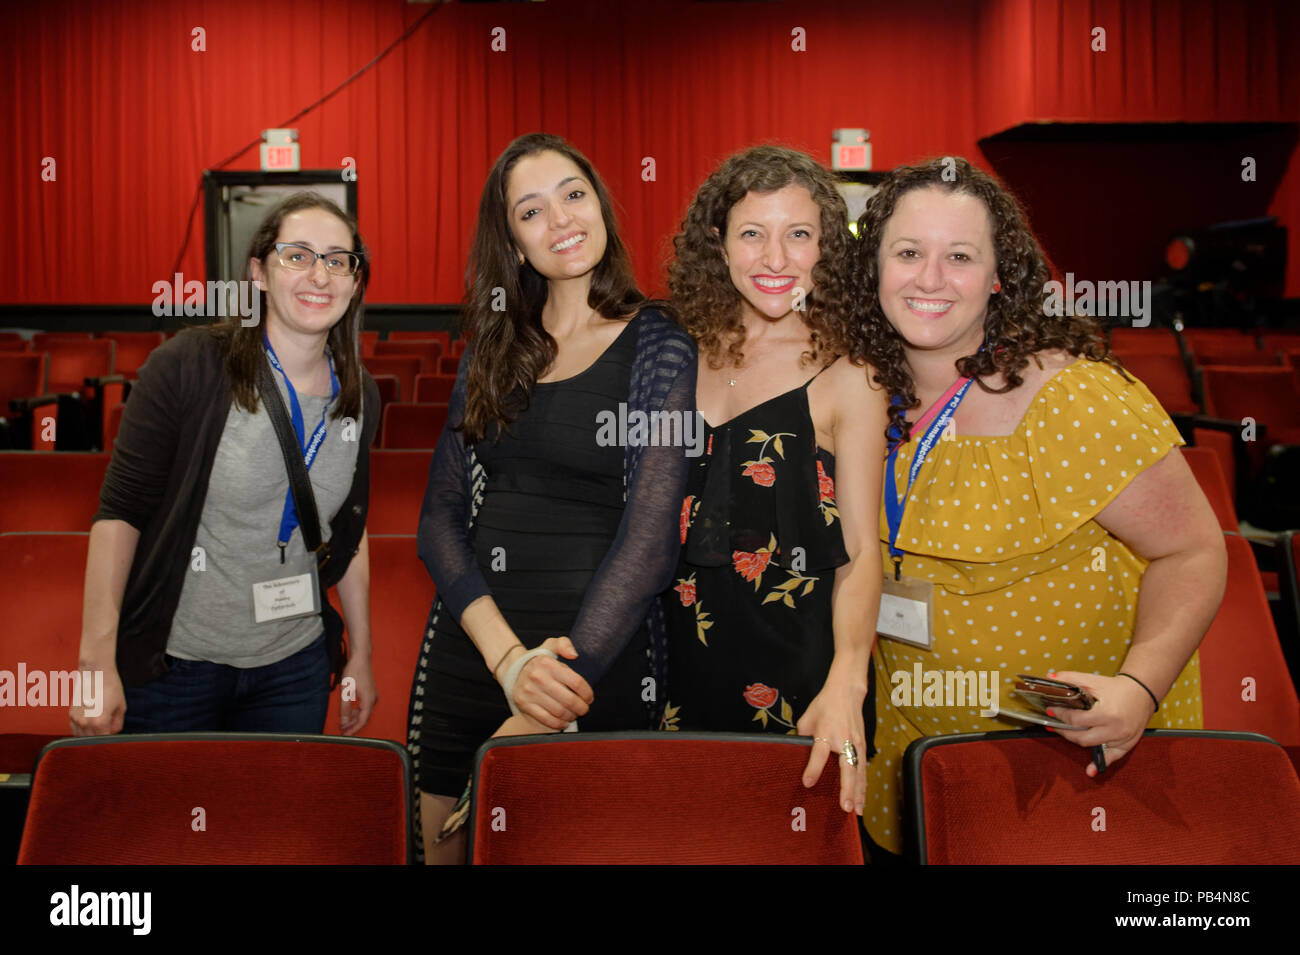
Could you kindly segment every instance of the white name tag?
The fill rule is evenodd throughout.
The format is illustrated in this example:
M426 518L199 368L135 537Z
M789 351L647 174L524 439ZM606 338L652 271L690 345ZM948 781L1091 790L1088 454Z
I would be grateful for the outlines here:
M255 583L252 587L253 597L254 621L259 623L320 613L319 595L316 572L314 567L311 572L298 575Z
M933 625L933 583L905 577L897 581L887 576L883 582L877 626L877 633L881 636L924 649L932 649L934 644Z

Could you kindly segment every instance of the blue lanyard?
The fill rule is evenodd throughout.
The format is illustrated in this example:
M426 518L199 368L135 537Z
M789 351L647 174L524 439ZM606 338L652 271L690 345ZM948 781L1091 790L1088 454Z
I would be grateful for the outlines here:
M283 378L286 384L290 401L291 421L300 446L303 450L305 466L309 472L326 435L326 418L329 406L338 395L340 388L331 355L329 361L331 380L331 395L321 419L308 442L305 438L305 426L301 406L295 389L281 365L269 340L264 333L264 342L270 364ZM278 538L281 562L284 563L286 547L294 530L300 525L290 488L287 492Z
M915 455L910 465L907 487L903 497L898 496L895 469L897 457L902 444L901 436L895 428L891 434L893 441L886 464L884 500L889 529L889 539L890 553L893 560L896 581L901 575L901 564L903 552L896 544L907 497L925 460L960 404L973 380L968 378L954 394L928 427L918 443Z

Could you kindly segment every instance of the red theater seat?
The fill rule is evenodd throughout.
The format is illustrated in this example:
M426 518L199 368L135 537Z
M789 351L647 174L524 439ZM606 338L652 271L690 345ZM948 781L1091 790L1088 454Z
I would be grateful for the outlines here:
M145 734L62 740L44 751L37 765L18 862L27 865L349 865L406 864L410 859L409 757L394 742L284 734ZM204 829L196 829L196 807L203 810Z
M382 448L430 449L435 447L446 423L448 406L444 404L395 403L384 408Z
M373 535L399 534L410 535L416 532L420 510L428 480L432 451L421 449L412 450L375 448L370 451L370 500L367 518L367 530Z
M1176 353L1116 353L1126 370L1148 387L1168 414L1197 414L1201 410L1193 399L1191 380L1182 358Z
M1256 422L1267 426L1267 431L1256 444L1267 446L1278 444L1300 444L1300 390L1292 370L1284 368L1236 368L1209 366L1202 369L1207 414L1213 417L1237 421L1250 417Z
M423 374L417 377L415 396L414 400L418 403L437 403L444 404L449 403L456 379L449 376Z
M444 354L449 353L452 344L449 331L420 330L400 330L389 332L387 339L390 342L407 342L436 341L440 343Z
M134 378L152 350L162 344L165 340L163 332L114 332L102 334L101 338L111 340L116 344L114 373Z
M416 377L421 373L421 358L407 355L390 356L379 356L364 359L363 364L376 380L381 376L394 376L400 384L396 400L407 400L414 397Z
M47 391L68 393L85 391L84 379L114 374L115 342L106 339L94 340L54 339L44 343L42 349L50 355Z
M376 356L413 356L421 359L420 373L430 373L436 370L443 353L443 343L434 340L416 341L389 341L380 341L375 347ZM405 392L409 395L414 392Z
M672 865L677 864L863 864L858 818L838 807L839 772L825 770L812 791L801 785L811 739L740 734L681 733L586 733L492 739L479 751L470 821L470 858L476 864Z
M34 397L45 394L48 374L49 357L47 353L13 352L2 351L0 355L0 418L10 415L9 400Z
M408 710L413 678L428 616L435 594L435 589L427 570L418 557L415 535L373 536L368 537L371 566L371 594L372 664L379 700L360 737L391 740L404 745L408 734ZM332 692L325 726L328 734L338 733L342 692L337 688ZM331 602L341 611L336 589L330 593Z
M1236 516L1232 498L1218 455L1212 449L1201 447L1186 447L1181 449L1181 453L1194 475L1201 489L1205 494L1219 521L1222 531L1239 532L1239 524Z
M361 331L361 345L363 358L370 358L375 354L374 347L380 340L380 333L377 331Z
M0 454L0 532L87 532L99 507L99 494L110 457L108 453L9 451Z
M904 755L905 801L913 857L924 864L964 865L1119 864L1300 864L1300 781L1283 748L1256 734L1153 730L1122 760L1093 780L1084 775L1090 751L1038 730L929 737L912 743Z
M1144 354L1164 354L1181 357L1177 339L1171 330L1164 328L1141 328L1117 327L1109 331L1109 343L1112 350L1123 355Z
M27 351L29 348L29 342L16 332L0 332L0 351Z
M1199 649L1203 723L1205 729L1262 733L1285 746L1300 746L1300 702L1290 678L1262 582L1250 545L1242 537L1227 533L1228 573L1224 599Z
M74 670L78 667L88 533L0 533L0 607L4 607L5 621L0 630L0 669L17 674L20 663L28 673ZM30 773L35 755L45 743L70 733L68 708L46 705L5 707L0 713L0 773Z

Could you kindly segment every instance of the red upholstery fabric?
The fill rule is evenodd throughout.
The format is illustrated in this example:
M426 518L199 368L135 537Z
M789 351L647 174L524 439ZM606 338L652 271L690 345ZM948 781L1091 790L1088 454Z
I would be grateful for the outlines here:
M1021 737L998 733L991 740L950 742L926 748L920 765L927 861L932 864L1231 864L1300 863L1300 782L1283 748L1267 742L1150 734L1123 760L1094 780L1085 775L1089 751L1060 739Z
M17 674L20 662L28 673L75 670L78 664L88 534L0 534L0 607L4 607L4 625L0 627L0 669ZM69 732L68 708L49 704L48 690L46 705L0 707L0 734L35 734L63 736Z
M375 355L374 347L380 339L380 333L377 331L363 331L361 334L361 341L363 358L369 358Z
M452 343L451 348L450 355L458 359L462 356L466 348L467 344L466 339L462 338Z
M1215 417L1240 421L1247 416L1268 427L1269 431L1264 437L1265 442L1274 443L1278 440L1274 431L1300 428L1300 390L1290 369L1280 368L1234 368L1210 366L1203 369L1207 413Z
M437 404L395 403L384 407L383 428L381 448L409 448L432 449L436 444L446 424L448 404Z
M377 357L398 356L412 356L420 358L422 362L420 373L431 373L437 369L444 350L443 343L433 340L389 340L375 344L375 353ZM414 394L413 390L404 394Z
M451 343L450 331L423 330L398 330L389 332L387 338L388 342L413 342L436 341L440 343L444 354L450 353Z
M1181 452L1213 509L1222 529L1226 531L1236 532L1240 529L1231 495L1218 456L1212 449L1200 447L1184 447Z
M1109 342L1112 349L1124 356L1140 354L1163 354L1181 357L1176 338L1171 330L1163 328L1139 328L1117 327L1109 331Z
M99 505L99 493L110 457L109 453L43 452L12 451L0 453L0 532L87 532Z
M50 355L47 388L48 392L85 392L84 378L105 376L113 373L115 350L115 343L107 339L93 340L54 339L45 343L42 349Z
M443 376L457 377L459 362L459 357L444 356L440 361L439 372Z
M1283 656L1260 576L1249 543L1239 536L1225 535L1228 557L1228 579L1222 604L1199 649L1203 705L1203 727L1212 730L1233 730L1263 733L1284 746L1300 745L1300 706Z
M371 661L380 701L359 736L391 740L405 745L408 731L408 705L413 677L428 615L435 593L433 582L418 556L415 536L369 536L371 568L371 628L374 635ZM325 726L327 733L339 733L340 689L332 693ZM337 609L342 609L335 589L330 597ZM372 507L376 498L372 490Z
M1148 387L1166 411L1171 414L1196 414L1201 410L1191 396L1191 381L1182 357L1176 353L1132 353L1125 351L1117 354L1126 369Z
M68 735L70 727L65 725L64 732L39 734L0 732L0 775L9 774L31 774L40 751L49 743Z
M421 371L421 359L415 356L403 355L377 355L371 358L364 358L363 363L373 376L390 375L396 377L400 385L397 400L404 400L414 395L416 377Z
M19 864L404 864L407 860L408 774L400 754L375 741L334 741L319 737L285 738L232 734L226 739L124 736L65 741L48 751L36 768ZM206 832L192 829L195 807L205 810Z
M115 342L116 348L114 373L134 377L153 349L165 341L163 332L115 332L105 334L101 337Z
M116 437L120 429L121 423L125 408L125 402L118 402L108 409L107 415L108 419L104 437L106 451L111 452L115 443Z
M415 399L416 403L437 403L444 404L449 403L456 379L454 377L434 374L422 374L417 377Z
M800 780L810 749L800 742L719 735L704 739L685 734L663 733L614 739L585 739L561 734L488 749L479 764L473 818L473 863L486 864L862 864L863 858L858 833L859 819L838 807L839 775L832 760L812 791L804 788Z
M1220 431L1197 428L1194 432L1195 447L1211 450L1216 456L1228 487L1230 498L1235 501L1235 488L1236 466L1233 444L1233 435Z
M428 449L377 449L370 451L371 485L367 529L371 535L411 535L416 532L420 510L427 484L432 454Z
M37 396L45 393L46 377L49 359L47 353L13 352L0 352L0 417L8 417L10 400Z

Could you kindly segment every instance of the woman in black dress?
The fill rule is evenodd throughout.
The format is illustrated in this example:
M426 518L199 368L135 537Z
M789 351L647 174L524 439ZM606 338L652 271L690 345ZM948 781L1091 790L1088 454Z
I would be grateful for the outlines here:
M706 454L693 464L680 516L682 551L674 588L665 600L672 674L663 728L807 735L816 738L803 782L813 786L832 753L840 760L842 808L862 812L871 727L864 717L881 584L877 523L887 407L883 391L871 383L872 370L837 357L845 342L847 211L831 174L804 153L766 145L732 156L700 187L675 242L676 256L670 275L674 305L706 358L698 372L697 405L706 423Z
M435 451L419 527L419 550L438 589L413 683L409 745L417 770L426 861L454 863L464 858L463 834L433 842L464 790L476 750L490 736L565 730L577 720L585 731L651 728L663 705L654 689L661 680L666 639L656 595L670 584L678 548L676 522L687 470L682 446L653 446L601 426L620 412L691 412L696 373L694 345L686 334L638 293L604 187L587 159L560 138L536 133L514 141L498 159L484 189L468 271L469 287L463 326L471 343L462 359L445 429Z

